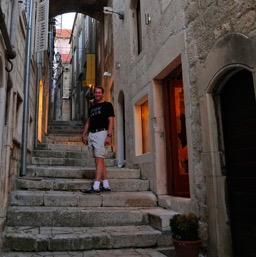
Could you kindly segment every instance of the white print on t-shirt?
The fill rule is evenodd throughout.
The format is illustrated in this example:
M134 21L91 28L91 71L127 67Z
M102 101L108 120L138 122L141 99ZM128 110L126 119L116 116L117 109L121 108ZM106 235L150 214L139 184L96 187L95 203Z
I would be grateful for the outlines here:
M98 107L92 109L91 112L91 117L95 116L96 115L100 115L101 113L102 106L98 106Z

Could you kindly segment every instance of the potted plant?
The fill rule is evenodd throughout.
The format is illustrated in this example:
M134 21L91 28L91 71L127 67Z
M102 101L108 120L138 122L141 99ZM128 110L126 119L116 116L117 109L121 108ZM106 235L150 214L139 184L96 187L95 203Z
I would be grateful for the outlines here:
M170 224L172 236L172 240L177 254L177 257L198 257L200 250L202 241L199 236L199 219L196 215L192 213L187 213L189 214L177 214L173 216L170 220Z

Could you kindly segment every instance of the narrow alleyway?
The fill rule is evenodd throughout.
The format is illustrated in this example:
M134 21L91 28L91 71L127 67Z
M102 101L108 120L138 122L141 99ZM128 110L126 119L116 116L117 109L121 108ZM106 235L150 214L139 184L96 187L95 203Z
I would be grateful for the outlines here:
M39 0L2 0L0 6L0 257L125 256L174 257L169 221L174 213L194 213L200 220L200 237L203 243L201 257L256 257L256 207L254 203L256 196L256 31L256 6L254 0L227 1L143 0L81 0L77 1ZM94 100L94 89L99 86L104 88L104 100L112 104L115 118L106 143L112 144L106 163L112 192L88 195L81 191L91 186L94 178L94 160L88 156L88 148L81 143L82 128L90 115L88 111ZM72 18L63 17L66 13L72 14Z

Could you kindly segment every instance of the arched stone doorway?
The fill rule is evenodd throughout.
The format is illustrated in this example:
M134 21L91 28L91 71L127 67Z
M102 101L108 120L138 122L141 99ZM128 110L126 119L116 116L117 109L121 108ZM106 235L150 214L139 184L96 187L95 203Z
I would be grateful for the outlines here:
M219 39L209 52L206 60L200 70L200 74L198 80L199 94L201 105L202 131L203 141L202 162L206 180L208 213L209 235L210 235L209 246L209 256L213 257L217 256L242 256L237 253L233 253L233 248L232 241L237 236L230 222L231 213L230 212L230 199L228 195L232 194L232 188L228 188L227 183L231 177L229 179L226 169L226 165L233 165L226 160L225 135L223 128L222 112L221 99L222 90L230 83L235 84L238 75L242 77L240 81L239 88L241 91L246 90L243 85L245 82L245 77L250 80L251 87L255 89L255 77L252 83L253 73L256 66L255 59L251 58L256 52L252 46L255 42L255 38L248 38L241 34L229 34ZM230 90L230 95L224 100L229 107L232 103L232 98L235 93ZM249 157L243 155L240 151L241 157L245 159ZM255 97L255 92L250 95ZM248 218L244 213L243 218ZM241 96L238 89L237 94ZM238 206L234 204L234 209ZM251 149L252 153L256 150ZM239 103L238 101L235 106Z
M256 194L256 163L255 159L256 153L256 104L253 77L250 71L243 69L234 73L225 83L220 93L221 117L221 133L223 137L225 161L223 165L222 171L226 176L227 198L227 206L230 222L232 240L233 256L236 257L244 257L242 256L252 257L256 255L256 224L255 220L256 210L255 202Z
M58 15L70 12L74 12L81 13L85 14L97 20L102 21L103 19L103 7L107 5L107 0L83 0L79 1L61 0L63 1L55 0L50 0L49 7L49 14L50 18L52 18Z

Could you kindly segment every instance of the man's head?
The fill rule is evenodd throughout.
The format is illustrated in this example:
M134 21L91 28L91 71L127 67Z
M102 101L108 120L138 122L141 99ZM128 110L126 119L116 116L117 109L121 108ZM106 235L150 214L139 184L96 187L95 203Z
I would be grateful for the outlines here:
M104 93L104 88L101 86L96 86L94 89L94 95L97 89L98 92L100 88L101 91L103 95Z
M103 102L104 91L103 87L99 86L98 86L94 88L94 98L97 103Z

